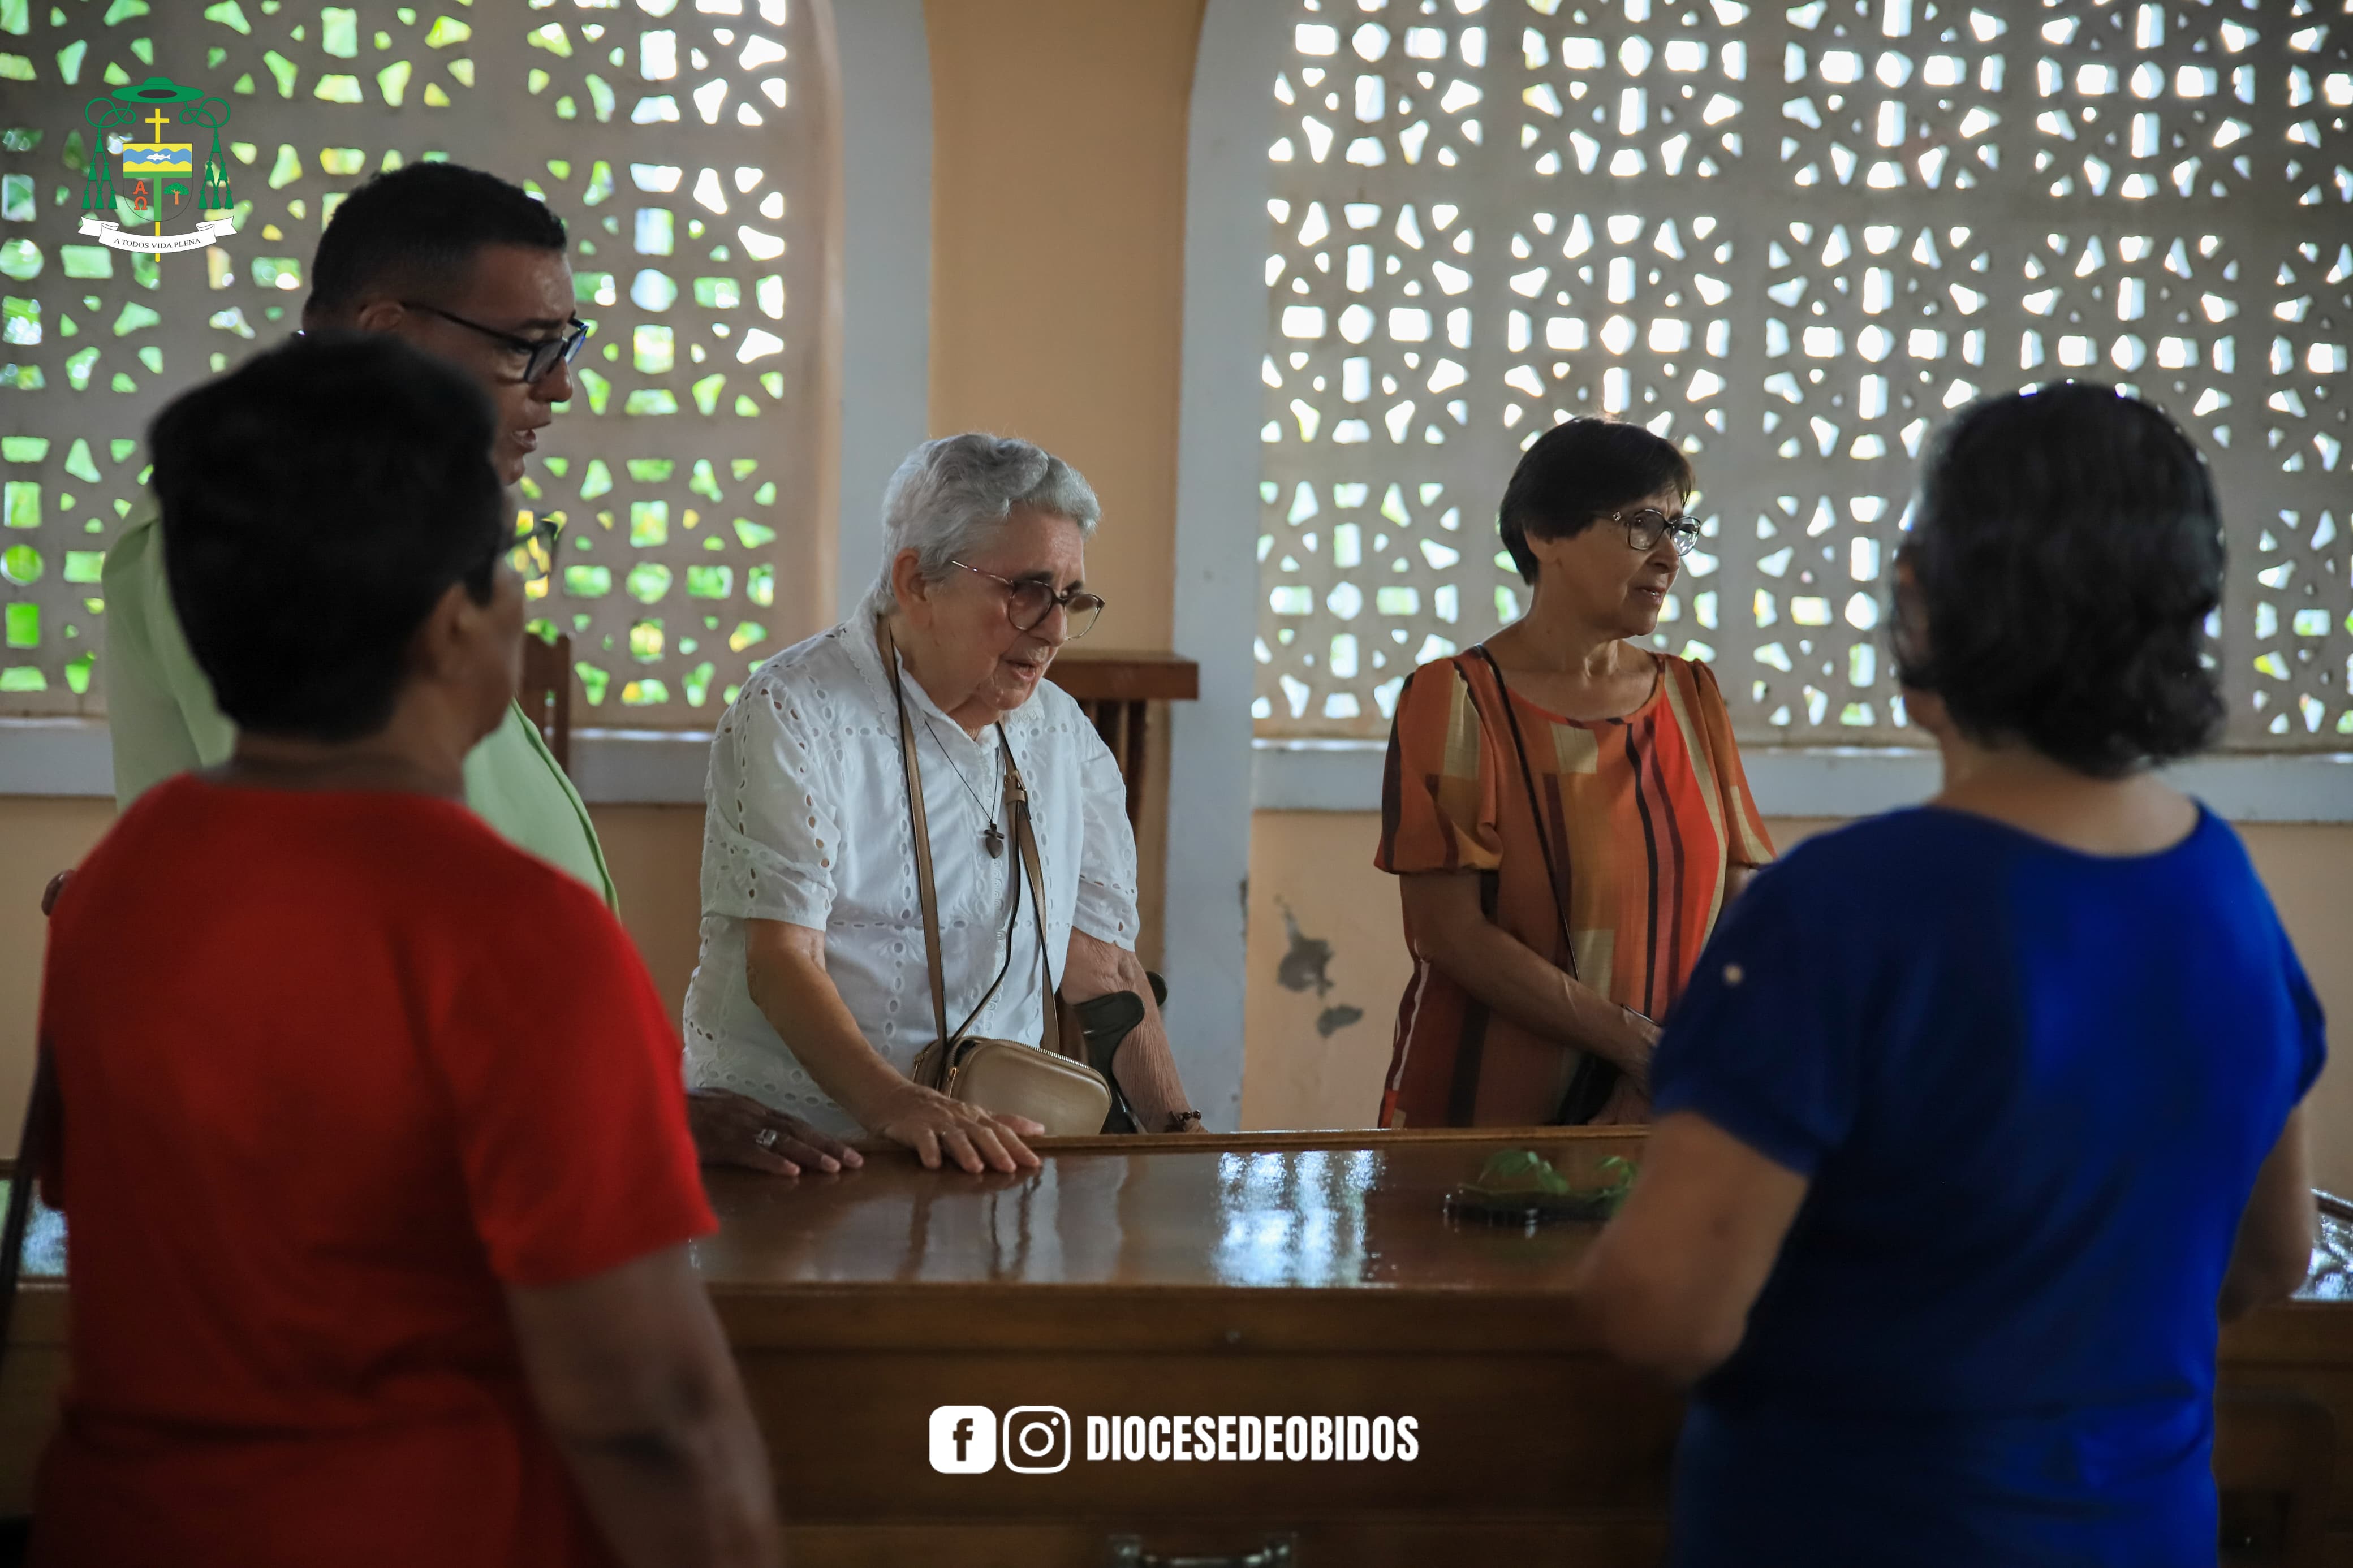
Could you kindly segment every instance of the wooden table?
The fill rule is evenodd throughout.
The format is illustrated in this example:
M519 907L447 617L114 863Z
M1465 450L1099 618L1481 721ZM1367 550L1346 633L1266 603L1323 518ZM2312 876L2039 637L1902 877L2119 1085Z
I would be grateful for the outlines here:
M855 1174L787 1182L721 1172L711 1182L723 1229L694 1248L768 1434L798 1568L942 1563L1082 1568L1181 1552L1266 1565L1656 1564L1664 1545L1668 1466L1681 1405L1672 1391L1599 1354L1561 1288L1591 1228L1454 1226L1439 1205L1495 1148L1538 1147L1575 1177L1612 1153L1639 1153L1640 1136L1613 1131L1483 1131L1056 1140L1041 1173L1025 1180L930 1173L887 1154ZM2353 1563L2353 1468L2337 1433L2353 1433L2353 1301L2311 1300L2261 1313L2225 1334L2217 1467L2243 1563ZM1414 1417L1413 1461L1089 1461L1088 1416ZM938 1474L927 1458L932 1411L943 1405L1056 1407L1071 1416L1074 1458L1058 1473ZM63 1365L61 1283L28 1282L0 1394L0 1511L22 1505L26 1473Z

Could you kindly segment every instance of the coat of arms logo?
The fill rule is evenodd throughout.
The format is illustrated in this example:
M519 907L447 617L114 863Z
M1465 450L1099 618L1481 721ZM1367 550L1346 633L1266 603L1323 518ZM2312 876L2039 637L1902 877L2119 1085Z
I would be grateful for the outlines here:
M100 151L91 158L83 194L80 231L105 245L128 251L162 252L198 249L235 232L233 217L203 218L206 212L227 213L234 202L218 132L232 116L226 100L158 75L89 101L83 116L100 138ZM210 147L199 169L195 141L166 140L167 127L210 132ZM121 137L119 183L115 157L103 151L116 135ZM194 219L194 226L167 234L165 226ZM152 226L152 233L134 232L138 226Z

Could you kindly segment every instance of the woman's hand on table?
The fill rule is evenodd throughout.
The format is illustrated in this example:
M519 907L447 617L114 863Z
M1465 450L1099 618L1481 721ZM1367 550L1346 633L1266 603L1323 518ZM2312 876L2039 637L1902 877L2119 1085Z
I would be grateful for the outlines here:
M751 998L821 1089L865 1129L912 1149L927 1168L940 1169L944 1157L967 1172L1026 1173L1041 1163L1021 1140L1042 1134L1041 1125L1018 1117L998 1117L914 1084L869 1046L825 969L825 931L781 921L754 920L746 922L746 981Z
M747 1097L719 1089L690 1089L687 1099L690 1128L702 1163L733 1165L781 1175L797 1175L807 1170L829 1173L862 1165L862 1156L852 1147L818 1131L799 1119L771 1109ZM774 1134L764 1144L762 1134Z
M874 1132L910 1148L927 1169L939 1169L948 1161L969 1173L1038 1170L1042 1161L1022 1140L1044 1134L1044 1125L1026 1118L993 1113L903 1079L859 1119Z

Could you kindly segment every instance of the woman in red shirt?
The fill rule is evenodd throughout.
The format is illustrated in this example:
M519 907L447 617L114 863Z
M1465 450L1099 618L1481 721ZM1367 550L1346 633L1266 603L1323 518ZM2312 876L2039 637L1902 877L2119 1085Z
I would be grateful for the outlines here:
M40 1027L61 1106L45 1182L70 1223L72 1381L37 1482L34 1559L53 1564L770 1564L778 1557L771 1479L741 1385L684 1244L712 1228L685 1119L676 1038L630 942L593 892L503 841L462 805L461 761L512 700L522 621L485 395L468 378L389 337L300 339L174 402L150 433L172 595L192 650L240 735L231 762L158 785L125 814L62 892L52 920Z

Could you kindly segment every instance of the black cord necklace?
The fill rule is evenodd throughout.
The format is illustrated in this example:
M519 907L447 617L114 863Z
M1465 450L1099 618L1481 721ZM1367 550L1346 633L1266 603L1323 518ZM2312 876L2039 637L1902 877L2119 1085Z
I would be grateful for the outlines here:
M1005 844L1004 835L994 813L989 811L979 795L973 788L961 767L932 725L928 715L918 710L918 716L934 740L935 747L949 763L953 771L968 795L974 800L976 806L988 820L983 834L984 845L991 859L1001 858Z

